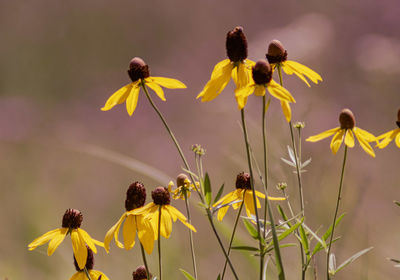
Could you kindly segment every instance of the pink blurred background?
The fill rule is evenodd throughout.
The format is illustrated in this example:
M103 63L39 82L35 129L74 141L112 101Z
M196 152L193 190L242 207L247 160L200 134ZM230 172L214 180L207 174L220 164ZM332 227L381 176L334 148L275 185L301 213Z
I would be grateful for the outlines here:
M187 84L187 90L166 90L167 103L154 98L193 164L190 146L198 142L206 148L205 165L215 189L225 182L227 193L233 185L237 173L247 170L246 156L239 124L240 116L234 100L232 82L216 100L204 104L195 98L209 78L214 65L225 57L225 34L239 24L243 26L249 45L249 59L263 59L270 40L279 38L285 46L290 59L303 63L321 74L325 81L310 88L294 77L284 76L284 85L296 97L297 103L293 108L293 120L307 123L302 134L307 137L338 125L338 114L342 108L351 108L356 116L357 125L377 135L395 128L396 114L399 108L400 36L398 31L400 6L396 0L372 1L203 1L57 1L40 0L36 1L0 1L0 151L1 155L0 192L0 279L69 279L74 272L70 241L63 243L52 257L47 257L45 245L29 253L26 245L40 234L61 226L61 218L66 208L79 208L84 214L83 228L100 241L123 212L126 188L134 180L142 181L151 190L161 184L165 185L181 171L182 163L161 123L141 92L137 111L129 117L123 104L107 112L99 111L109 96L129 80L126 71L131 57L140 56L149 64L152 75L177 78ZM400 258L400 209L391 202L400 199L398 164L400 151L392 142L385 150L376 150L377 158L371 159L358 145L350 150L340 212L347 214L336 232L343 238L333 246L338 264L359 250L372 246L373 250L337 275L337 279L396 279L399 272L387 258ZM313 158L303 177L306 207L306 222L311 228L325 231L333 216L343 150L335 156L331 154L328 140L317 143L303 143L303 159ZM298 210L296 181L292 170L279 159L287 156L286 147L290 143L289 132L278 102L273 99L268 115L271 185L284 181L288 183L288 192ZM201 279L215 279L224 260L204 215L193 199L196 250ZM177 223L169 240L163 240L165 279L184 279L178 269L191 270L186 228ZM111 279L131 279L131 273L141 262L139 248L124 252L113 245L109 255L101 251L96 257L96 269L103 271ZM252 96L246 108L249 130L256 155L261 164L260 99ZM234 252L232 258L242 279L251 279L257 275L257 261L246 253ZM283 250L288 279L298 279L300 266L297 247ZM153 176L143 175L136 167L138 162L159 169ZM234 214L232 210L219 228L222 232L233 225ZM317 258L319 276L323 278L325 255L321 252ZM240 244L251 244L242 227L239 231ZM150 266L157 272L156 251L150 258ZM184 204L180 201L173 204L184 213Z

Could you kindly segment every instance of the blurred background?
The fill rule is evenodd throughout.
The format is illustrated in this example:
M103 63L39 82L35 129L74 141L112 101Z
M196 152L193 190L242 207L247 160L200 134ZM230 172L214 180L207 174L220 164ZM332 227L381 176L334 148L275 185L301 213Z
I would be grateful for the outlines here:
M298 100L293 107L293 121L305 121L303 136L307 137L337 126L339 113L344 108L352 108L358 126L378 135L395 128L396 115L399 108L400 62L399 6L397 0L333 1L243 1L186 1L180 0L158 1L80 1L0 1L0 167L0 279L69 279L73 274L72 250L68 236L51 258L46 256L47 244L30 253L26 247L34 238L61 225L62 215L67 208L80 209L84 215L83 228L100 241L124 211L125 192L131 182L141 180L148 189L148 203L151 190L172 180L181 172L182 163L167 133L142 92L134 115L129 117L123 104L105 112L99 111L109 96L120 87L130 82L126 72L131 57L140 56L149 64L151 75L178 78L189 87L184 90L166 90L167 103L154 98L179 140L192 165L191 144L199 143L207 149L204 162L215 191L224 182L226 192L233 190L236 174L247 169L246 155L239 123L240 115L234 100L232 83L212 102L202 103L195 98L208 80L215 64L225 58L225 35L237 25L243 26L249 45L249 59L256 60L264 58L269 41L279 39L285 45L290 59L303 63L322 75L323 82L310 88L293 76L284 76L284 85ZM400 210L392 201L400 198L398 165L400 151L392 142L386 149L376 151L376 159L371 158L358 145L349 151L340 213L347 213L336 232L341 238L333 247L338 264L360 250L373 246L373 250L339 273L336 279L397 279L399 272L387 258L400 258ZM306 223L314 230L326 231L333 217L343 153L343 149L335 156L330 152L328 139L317 143L302 143L303 159L313 158L303 177ZM279 159L287 156L290 134L278 101L272 100L268 116L271 186L285 181L295 209L299 210L296 179L291 169ZM224 261L206 218L197 205L197 197L192 195L193 223L198 230L194 238L201 279L215 279ZM178 268L192 272L187 228L176 222L171 238L162 241L166 279L184 279ZM113 242L109 255L102 250L96 255L96 269L103 271L111 279L131 279L131 273L142 264L138 245L132 251L119 250ZM261 126L261 99L252 95L246 108L251 140L257 159L262 163ZM233 252L232 259L242 279L253 279L257 273L257 260L245 253ZM299 279L300 266L298 248L285 248L283 252L288 279ZM236 213L230 209L223 223L216 222L222 235L228 236ZM324 279L325 254L321 252L316 259L319 279ZM240 226L237 245L252 245ZM151 269L157 273L157 256L155 251L149 258ZM183 201L174 201L173 205L185 213ZM279 194L275 188L270 188L273 195Z

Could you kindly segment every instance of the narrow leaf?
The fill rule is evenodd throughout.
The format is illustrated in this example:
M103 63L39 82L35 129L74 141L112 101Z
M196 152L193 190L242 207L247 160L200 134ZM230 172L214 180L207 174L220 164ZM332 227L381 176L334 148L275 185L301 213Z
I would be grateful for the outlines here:
M301 164L301 168L303 168L310 164L311 162L311 158L310 158Z
M309 241L307 237L306 233L303 226L301 224L299 227L299 231L301 239L301 242L303 246L305 253L307 256L307 261L310 257L309 242Z
M246 219L243 219L243 222L247 230L251 236L252 237L257 240L258 240L258 232L254 225Z
M320 243L323 247L323 248L327 249L327 247L326 243L323 239L319 238L317 234L312 231L307 225L303 223L304 228Z
M186 271L182 269L179 269L186 278L186 279L191 280L195 280L195 278L190 274Z
M222 195L224 189L224 185L223 183L219 190L215 198L214 199L213 203L215 203L219 200Z
M336 268L336 258L334 254L332 252L329 257L329 274L334 275Z
M400 202L396 201L393 202L398 206L400 206Z
M324 234L322 237L322 240L325 241L326 241L331 234L332 232L332 224ZM312 256L320 250L322 246L321 242L318 242L314 248L314 249L311 255ZM337 219L335 223L335 226L341 221L345 214L341 214Z
M295 163L292 163L291 161L284 159L286 158L281 158L281 160L290 166L295 167L296 167Z
M294 153L291 147L289 146L287 146L289 155L290 158L293 163L296 164L296 161Z
M361 256L365 254L372 249L374 248L372 247L365 249L355 254L342 263L334 272L334 274L335 274L351 263L353 262Z
M231 249L238 250L250 251L252 252L259 251L259 248L254 247L250 246L232 246Z
M298 228L302 223L304 219L303 217L302 220L297 223L286 230L278 236L278 241L280 241L287 237L288 236ZM272 247L274 244L273 240L268 246L268 247Z
M211 189L211 185L208 173L205 174L204 183L205 200L205 201L208 206L210 205L211 201L211 195L212 197Z

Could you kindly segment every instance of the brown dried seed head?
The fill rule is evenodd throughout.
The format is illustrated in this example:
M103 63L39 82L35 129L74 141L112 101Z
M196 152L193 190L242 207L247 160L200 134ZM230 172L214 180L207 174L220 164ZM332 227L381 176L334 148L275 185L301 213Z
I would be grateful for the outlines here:
M134 271L132 275L133 275L133 280L146 280L147 278L147 274L146 269L144 265L143 265L136 267L136 271ZM150 273L150 278L152 277Z
M233 62L240 62L246 59L248 54L247 51L247 40L243 32L243 28L239 26L237 27L227 33L226 44L227 55L229 59Z
M398 118L396 122L396 123L400 129L400 110L399 108L397 116Z
M147 64L140 58L138 57L134 57L130 62L128 73L132 81L133 82L134 82L140 79L144 79L148 77L149 77L149 68Z
M270 42L268 49L268 53L266 55L267 60L268 58L269 63L278 63L283 62L287 60L287 52L284 47L282 43L278 40L274 40Z
M170 204L170 195L167 188L163 187L157 187L152 193L153 202L158 205L166 205Z
M353 129L355 125L355 119L353 114L351 110L349 109L343 109L341 113L340 112L339 120L341 127L341 129Z
M87 270L92 270L94 266L94 255L92 250L87 246L86 246L88 253L85 267L86 267ZM83 269L80 269L74 255L73 256L75 269L78 271L83 271Z
M186 174L182 173L178 175L176 179L177 187L180 187L185 185L185 181L189 179L188 178Z
M262 85L266 84L270 82L272 78L272 69L270 65L267 60L264 59L262 60L257 61L256 65L252 68L252 73L254 82L257 84Z
M63 216L62 222L62 226L63 228L76 229L80 227L83 219L83 217L80 211L75 209L67 209Z
M146 190L143 184L143 183L136 181L130 185L127 191L126 196L125 205L126 211L128 211L141 207L145 204L146 196Z
M251 188L250 179L250 175L248 173L242 172L237 175L236 184L236 188L239 189L246 189L250 190Z

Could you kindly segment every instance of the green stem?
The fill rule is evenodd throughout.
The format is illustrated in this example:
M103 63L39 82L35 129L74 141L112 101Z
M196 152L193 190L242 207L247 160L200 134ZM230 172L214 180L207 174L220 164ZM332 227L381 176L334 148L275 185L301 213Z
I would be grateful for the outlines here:
M341 194L343 183L344 173L347 156L347 152L348 148L346 144L345 146L344 155L342 166L341 175L340 181L338 194L335 212L334 218L332 226L332 231L328 247L327 260L327 270L326 268L327 278L328 280L330 279L329 268L329 260L332 242L334 234L335 227L339 205L341 198Z
M228 256L230 255L231 249L231 248L236 231L236 230L238 223L242 210L244 203L244 199L246 192L246 190L244 190L243 195L243 199L240 205L240 207L237 215L235 221L234 226L229 244L228 251ZM225 275L227 264L227 260L225 260L225 262L222 275L221 280L223 280Z
M161 280L162 278L162 265L161 248L161 237L160 233L161 219L161 215L162 207L160 204L159 209L158 226L157 232L158 236L158 252L159 270L159 279Z
M142 242L139 242L140 244L142 257L146 271L147 276L147 280L150 280L150 273L149 271L147 262L144 249L142 244L140 243ZM136 215L135 218L136 220Z
M186 169L190 171L190 167L185 157L179 144L172 131L169 127L165 119L151 98L146 87L144 83L142 83L142 87L145 93L147 98L161 120L170 136L175 145L182 160L184 164ZM215 227L210 209L206 209L207 214L209 222L221 248L223 252L225 257L228 259L228 263L236 279L238 279L237 275L226 251ZM204 198L201 193L198 189L195 183L195 179L191 173L188 173L193 183L197 193L202 203L205 204Z
M84 270L84 271L86 275L89 280L92 280L86 267L85 265Z
M267 148L266 127L266 98L264 94L263 99L262 107L263 105L262 114L262 131L263 139L264 169L264 190L267 195L268 187L268 171L267 152ZM264 203L264 238L266 238L266 231L267 211L267 203L268 199L266 198Z
M192 231L193 230L189 229L190 248L191 248L192 261L195 278L196 279L198 278L197 273L196 261L194 249L193 236ZM191 216L190 212L188 196L186 191L184 191L184 197L186 208L188 220L188 223L191 224Z

